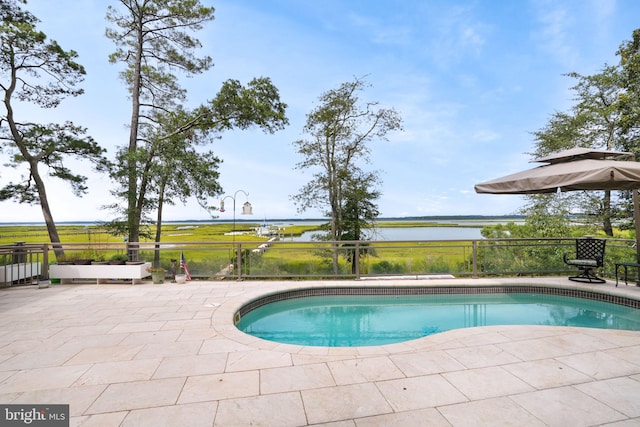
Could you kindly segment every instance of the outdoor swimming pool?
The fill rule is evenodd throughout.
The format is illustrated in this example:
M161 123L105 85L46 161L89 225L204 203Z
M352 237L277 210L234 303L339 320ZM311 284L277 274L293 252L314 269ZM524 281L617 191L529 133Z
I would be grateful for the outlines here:
M354 295L286 296L279 300L273 297L250 303L242 315L237 314L237 327L245 333L267 340L290 344L313 346L347 347L381 345L406 341L454 329L496 325L534 325L569 326L614 329L640 330L640 309L598 300L572 296L549 294L543 289L538 292L511 292L450 294L386 295Z

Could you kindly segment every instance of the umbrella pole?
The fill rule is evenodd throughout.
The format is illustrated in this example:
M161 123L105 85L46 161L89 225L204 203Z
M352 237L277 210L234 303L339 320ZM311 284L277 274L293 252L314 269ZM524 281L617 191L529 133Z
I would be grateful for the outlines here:
M640 265L640 209L638 193L638 189L632 189L632 198L634 213L634 219L636 239L636 262ZM637 284L640 280L640 267L638 270L638 275Z

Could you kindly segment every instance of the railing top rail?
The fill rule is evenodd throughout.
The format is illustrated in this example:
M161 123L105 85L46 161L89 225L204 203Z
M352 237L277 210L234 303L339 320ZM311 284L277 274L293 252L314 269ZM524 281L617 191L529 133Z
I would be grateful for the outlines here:
M561 237L531 238L509 237L507 238L452 239L426 239L404 240L344 240L338 241L326 240L289 240L285 238L281 240L239 240L231 241L227 240L187 241L175 242L171 241L155 242L102 242L90 241L82 242L42 243L34 243L14 245L0 245L0 249L27 248L58 247L71 250L75 249L98 248L114 248L118 249L130 246L141 249L154 249L158 247L162 249L173 248L177 249L194 245L250 245L254 244L258 245L267 243L271 245L296 244L337 244L342 245L347 244L358 245L371 244L402 243L447 242L463 243L472 242L493 243L491 242L538 241L571 242L575 241L576 237ZM609 241L634 243L635 239L605 238Z

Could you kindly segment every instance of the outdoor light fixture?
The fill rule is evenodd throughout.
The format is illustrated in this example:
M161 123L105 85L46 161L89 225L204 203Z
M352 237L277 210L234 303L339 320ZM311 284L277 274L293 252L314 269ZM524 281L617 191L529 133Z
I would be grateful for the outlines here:
M241 214L246 215L253 215L252 209L252 205L248 200L249 193L243 190L237 190L233 196L229 195L222 198L220 202L220 207L219 212L225 212L224 205L224 201L228 198L232 199L233 203L233 241L235 242L235 228L236 221L235 217L236 203L236 198L239 193L243 193L247 197L247 201L243 205Z
M252 215L252 207L250 203L248 201L243 204L242 214L245 215Z

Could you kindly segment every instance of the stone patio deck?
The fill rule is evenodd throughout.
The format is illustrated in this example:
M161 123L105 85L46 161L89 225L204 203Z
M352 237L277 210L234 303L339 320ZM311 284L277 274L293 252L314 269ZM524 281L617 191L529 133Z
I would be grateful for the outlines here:
M523 283L605 289L609 292L640 299L640 288L634 286L580 285L563 278L397 280L348 282L308 281L225 281L154 285L54 285L47 289L30 286L0 289L0 403L69 403L72 426L299 426L311 425L353 426L545 426L640 425L640 332L545 326L496 326L454 330L403 343L374 347L344 348L308 347L273 343L245 335L233 327L232 316L241 304L265 292L311 286L469 285Z

